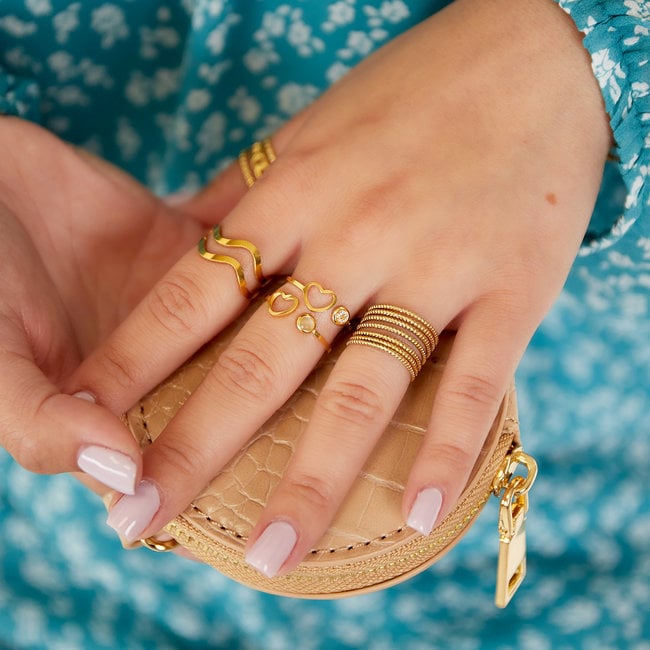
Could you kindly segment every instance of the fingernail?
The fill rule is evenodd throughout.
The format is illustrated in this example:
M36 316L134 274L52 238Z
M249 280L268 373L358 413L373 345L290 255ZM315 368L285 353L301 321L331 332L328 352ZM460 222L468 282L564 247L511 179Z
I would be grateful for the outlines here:
M412 506L407 519L407 525L424 535L429 535L432 530L440 512L442 504L442 494L437 488L425 488L419 492Z
M126 495L119 500L110 511L106 523L117 532L120 536L129 542L133 542L140 537L142 532L147 528L160 507L160 497L157 487L151 482L144 480L137 486L134 495Z
M86 391L80 391L78 392L73 394L72 396L87 401L94 403L96 403L96 398L90 393Z
M125 454L102 446L90 445L81 449L77 459L79 469L111 488L128 495L133 495L135 491L135 484L137 468L133 459Z
M182 192L173 193L163 197L163 201L168 205L172 207L176 207L188 202L195 196L195 193L190 191L180 191Z
M292 525L284 521L276 521L268 525L262 534L246 554L246 561L251 566L270 579L275 576L289 556L297 541L297 534Z

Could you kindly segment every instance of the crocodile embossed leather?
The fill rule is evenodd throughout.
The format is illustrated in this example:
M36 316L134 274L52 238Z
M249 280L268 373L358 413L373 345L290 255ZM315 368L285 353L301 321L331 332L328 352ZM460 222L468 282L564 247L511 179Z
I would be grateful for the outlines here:
M332 355L326 356L285 405L252 437L246 447L198 494L189 508L166 527L166 531L205 562L243 584L271 593L310 598L328 598L349 595L389 586L425 569L452 547L468 529L494 490L493 482L505 458L519 442L514 387L506 395L468 483L455 509L426 537L407 527L400 512L403 489L429 420L433 401L454 337L443 332L438 346L411 385L399 408L325 535L297 569L285 576L266 578L246 564L243 551L248 535L279 480L310 417L316 399L346 341L345 334L337 339ZM124 416L125 421L143 447L152 443L211 368L216 358L264 298L258 296L240 318Z

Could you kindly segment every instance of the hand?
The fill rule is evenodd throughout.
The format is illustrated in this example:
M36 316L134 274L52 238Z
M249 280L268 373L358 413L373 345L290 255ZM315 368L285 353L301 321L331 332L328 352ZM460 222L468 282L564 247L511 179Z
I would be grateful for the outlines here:
M262 252L265 274L287 274L331 288L352 313L360 314L371 303L392 303L419 313L438 329L457 328L457 338L432 411L431 422L404 496L407 523L426 534L452 508L462 490L526 344L560 290L577 251L595 202L610 135L600 96L576 29L558 8L546 0L531 2L460 0L374 54L274 137L279 159L220 224L225 237L251 239ZM144 482L135 498L125 497L114 506L110 520L117 530L135 537L151 535L178 513L299 385L324 351L316 338L299 334L290 318L271 318L265 306L253 315L196 392L145 455ZM340 357L316 405L312 419L281 482L251 536L247 559L268 576L291 570L320 538L409 385L409 374L397 360L379 350L350 345ZM228 265L207 263L193 249L172 269L101 348L86 361L70 383L70 390L90 390L115 413L122 412L229 322L245 303ZM187 209L205 214L242 183L233 167ZM327 341L335 337L336 327L322 318L317 326Z
M197 240L204 227L170 209L125 174L111 166L60 141L39 127L13 118L0 117L0 258L4 275L0 287L0 443L25 467L33 471L51 473L77 470L79 463L112 487L131 493L142 472L141 451L118 418L91 402L93 394L81 393L82 400L61 392L61 387L89 351L99 345L182 253Z

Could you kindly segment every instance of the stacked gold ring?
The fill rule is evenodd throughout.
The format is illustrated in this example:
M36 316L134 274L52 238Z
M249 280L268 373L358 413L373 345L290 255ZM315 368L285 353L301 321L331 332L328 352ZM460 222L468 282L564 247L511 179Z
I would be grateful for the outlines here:
M378 304L370 307L365 313L355 331L348 341L347 345L355 344L376 348L389 354L400 361L408 371L411 377L411 381L415 379L417 375L438 344L439 336L435 329L426 319L406 309L388 304Z
M266 138L254 143L248 148L242 151L239 155L238 160L241 172L248 187L251 188L255 183L266 171L271 164L275 161L277 157L270 138Z

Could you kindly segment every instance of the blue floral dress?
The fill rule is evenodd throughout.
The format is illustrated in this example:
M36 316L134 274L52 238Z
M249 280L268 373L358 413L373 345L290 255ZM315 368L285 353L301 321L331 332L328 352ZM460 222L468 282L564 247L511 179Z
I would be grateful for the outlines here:
M228 648L238 649L343 648L428 650L527 649L650 649L650 216L650 3L640 0L558 0L583 33L610 117L620 162L607 164L598 203L582 250L561 297L537 333L518 372L520 409L526 445L541 464L529 515L529 577L509 608L501 612L491 604L496 560L496 506L491 504L461 545L432 569L391 590L341 601L313 602L267 596L237 585L204 566L142 550L125 552L106 525L103 506L68 476L31 476L0 450L0 647L56 650ZM379 46L447 4L440 0L295 0L114 0L110 1L0 0L0 113L20 115L115 162L161 194L199 188L246 144L271 132Z

